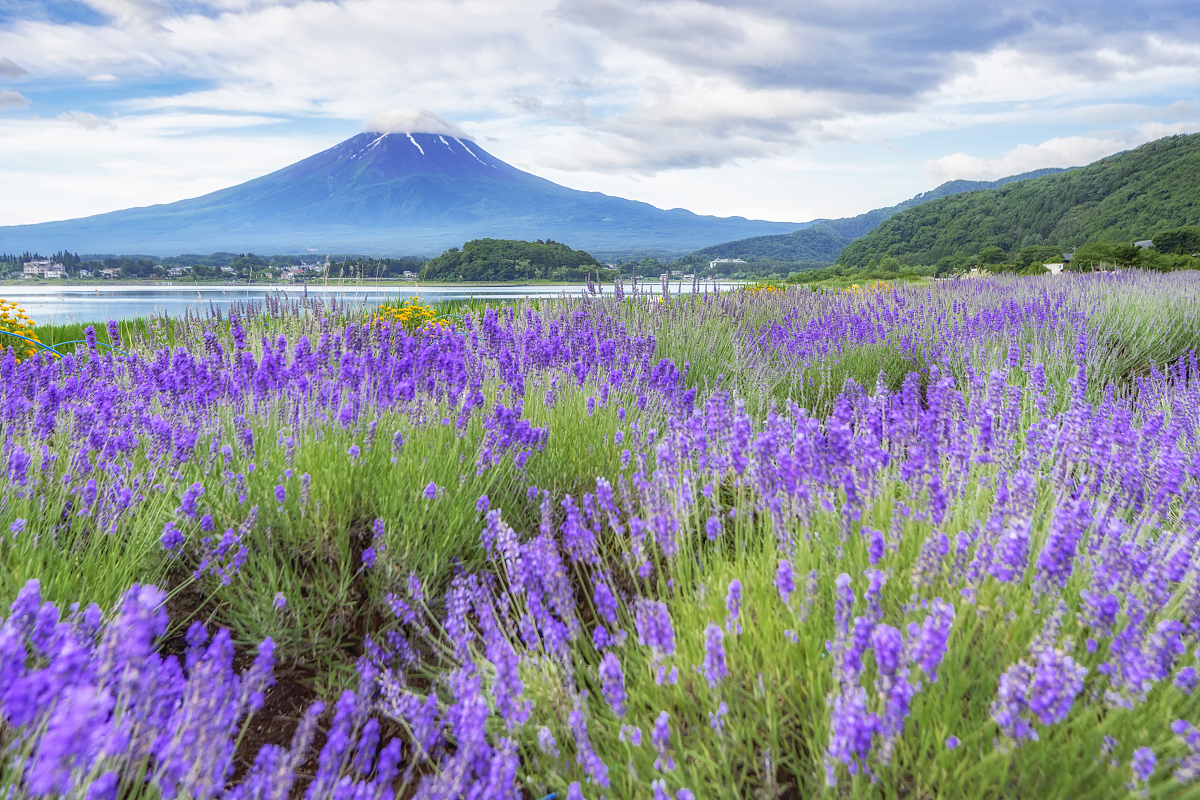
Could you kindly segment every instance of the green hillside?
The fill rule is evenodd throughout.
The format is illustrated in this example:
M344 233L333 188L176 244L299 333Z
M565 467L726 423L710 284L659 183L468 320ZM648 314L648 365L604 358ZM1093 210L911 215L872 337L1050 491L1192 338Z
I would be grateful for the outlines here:
M482 281L543 280L583 280L588 273L607 272L607 268L588 253L551 240L530 242L517 240L491 239L476 239L466 243L460 248L451 248L428 262L422 274L423 279L441 281Z
M958 180L948 181L929 191L924 192L891 207L879 208L851 217L828 220L823 223L836 233L848 239L858 239L879 226L882 222L900 212L949 195L997 188L1012 183L1050 175L1059 174L1075 168L1045 168L1002 178L992 181L978 181Z
M892 216L867 235L850 243L838 257L837 264L860 269L891 255L902 264L933 265L946 260L963 261L985 249L998 247L1011 260L1024 248L1072 249L1095 242L1128 242L1156 237L1200 221L1200 133L1165 138L1068 172L1012 183L993 190L957 194L934 200Z
M714 259L729 258L740 258L771 259L790 262L803 261L832 262L850 240L840 235L822 223L786 234L753 237L715 245L698 250L680 260L684 263L706 263Z

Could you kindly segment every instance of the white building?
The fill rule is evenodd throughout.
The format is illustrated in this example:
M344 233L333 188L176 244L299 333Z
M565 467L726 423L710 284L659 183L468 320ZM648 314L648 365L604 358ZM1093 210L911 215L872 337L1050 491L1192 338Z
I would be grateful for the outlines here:
M1152 240L1140 240L1133 243L1135 248L1146 249L1154 249L1154 244Z
M48 260L34 260L23 264L23 278L30 278L39 277L46 278L61 278L65 277L65 271L64 266L60 263L54 263Z
M86 269L81 269L76 272L79 277L88 278L92 277L91 271Z
M718 264L741 264L748 263L741 259L732 259L724 258L722 259L717 259L710 261L709 268L714 270Z
M1064 268L1064 263L1047 263L1043 266L1049 270L1052 275L1061 275Z

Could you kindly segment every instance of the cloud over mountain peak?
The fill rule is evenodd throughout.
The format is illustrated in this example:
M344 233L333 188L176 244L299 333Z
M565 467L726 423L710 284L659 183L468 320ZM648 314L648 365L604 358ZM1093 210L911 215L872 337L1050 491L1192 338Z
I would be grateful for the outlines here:
M466 139L472 138L457 125L430 111L415 107L403 107L380 112L366 121L364 128L364 132L381 134L398 133L422 133L446 135Z

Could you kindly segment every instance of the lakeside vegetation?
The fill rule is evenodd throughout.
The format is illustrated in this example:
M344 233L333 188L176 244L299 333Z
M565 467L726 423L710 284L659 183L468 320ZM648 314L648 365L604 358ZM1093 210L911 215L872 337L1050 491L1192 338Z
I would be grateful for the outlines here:
M0 733L0 787L28 797L49 793L241 798L359 791L364 796L588 798L903 797L957 798L1060 797L1185 796L1199 774L1200 580L1195 408L1200 407L1200 272L1102 274L861 285L847 292L774 287L668 299L627 294L383 310L309 298L237 305L232 313L38 329L44 341L81 340L64 358L0 359L4 486L0 522Z
M585 251L572 249L566 245L552 240L530 242L517 240L477 239L465 243L461 248L451 248L425 265L420 274L423 279L442 281L510 281L538 279L548 281L583 281L590 275L610 276L616 274Z

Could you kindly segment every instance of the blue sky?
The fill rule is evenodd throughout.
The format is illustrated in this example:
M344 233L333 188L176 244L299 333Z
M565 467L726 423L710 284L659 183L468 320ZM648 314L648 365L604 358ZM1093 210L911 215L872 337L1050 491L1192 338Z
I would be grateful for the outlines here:
M1002 5L943 0L902 4L877 0L452 0L283 0L0 0L0 225L61 219L196 196L275 170L357 133L376 114L394 108L423 108L457 125L489 151L518 167L566 185L707 213L795 221L854 214L894 203L953 178L988 179L1043 167L1079 165L1165 135L1200 131L1200 11L1188 2L1007 2Z

